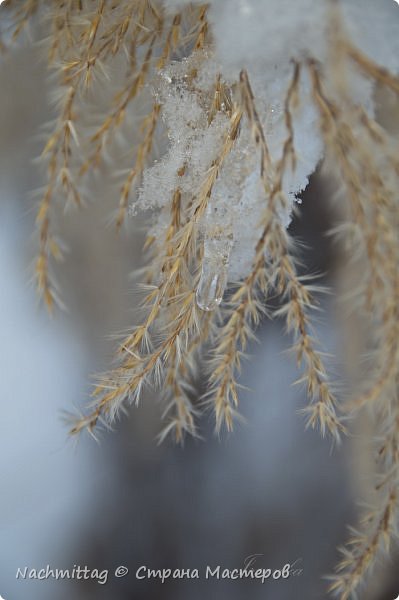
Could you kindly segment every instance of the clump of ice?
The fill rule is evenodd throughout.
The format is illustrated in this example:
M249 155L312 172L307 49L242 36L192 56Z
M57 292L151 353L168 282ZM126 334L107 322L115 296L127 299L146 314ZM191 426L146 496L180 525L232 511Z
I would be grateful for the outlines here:
M208 13L214 41L213 54L197 53L189 59L184 59L169 66L161 74L156 91L169 141L169 147L165 155L145 173L136 208L157 208L158 217L153 232L161 243L169 221L170 204L175 188L181 189L183 203L187 206L194 202L210 167L219 154L229 126L228 115L220 111L210 125L208 121L209 102L218 72L230 84L237 80L241 70L246 69L250 77L260 117L274 163L280 159L287 133L284 117L284 100L292 75L292 59L315 58L322 63L328 60L329 22L331 3L327 0L242 0L210 0ZM254 148L248 128L243 129L214 186L206 214L200 226L203 236L206 254L215 239L230 253L228 280L239 280L247 275L252 263L263 210L267 199L259 177L259 154ZM354 43L374 60L395 72L399 72L399 7L391 0L342 0L340 4L347 34ZM308 73L303 69L299 88L300 105L293 115L297 167L294 173L287 171L283 181L283 190L288 200L287 207L281 210L280 217L284 226L289 226L293 205L299 193L306 188L309 180L323 154L323 146L319 132L317 112L312 101ZM357 73L351 73L350 80L352 99L372 112L372 85ZM190 3L185 0L165 0L165 7L170 11L175 11ZM190 72L196 71L195 80L190 82Z
M300 59L307 56L315 56L322 61L326 59L330 9L332 4L331 0L298 0L294 2L286 0L210 0L209 16L215 36L217 55L224 67L239 68L263 65L267 79L271 67L288 61L292 58ZM399 65L399 6L392 0L340 0L339 4L346 27L351 38L360 48L376 61L397 72Z
M137 204L140 209L170 207L170 201L175 190L179 187L184 199L192 199L193 195L199 191L207 171L218 154L229 120L226 114L218 113L212 123L208 124L207 101L216 80L216 65L207 59L205 54L197 53L192 58L173 63L161 73L155 92L158 100L162 106L162 116L169 141L169 146L164 156L145 172ZM190 71L195 68L199 71L194 85L190 86ZM203 72L204 60L207 65L205 79Z
M220 69L213 56L197 53L193 57L171 65L161 73L157 94L163 107L162 114L169 139L169 147L164 157L145 172L142 186L136 206L142 209L151 208L160 209L153 233L158 239L162 240L170 219L170 204L174 191L179 187L185 206L194 203L213 161L218 157L229 129L229 116L222 112L217 113L213 121L208 124L208 111L217 75ZM206 248L217 237L230 252L228 280L239 280L247 275L253 260L257 238L260 234L260 222L267 198L259 177L260 167L259 155L254 146L249 129L244 127L231 153L227 156L213 189L206 214L200 226ZM308 98L309 84L305 77L301 84L300 94L304 101L296 112L294 124L298 150L298 165L295 173L288 172L284 179L284 190L290 201L286 210L280 214L285 227L289 225L292 206L298 193L304 189L322 154L321 138L317 135L317 113ZM292 74L292 65L276 71L275 78L266 88L258 81L254 90L258 98L258 110L264 126L273 161L279 161L287 133L285 125L283 104L286 90ZM196 71L195 81L189 83L189 75L195 67ZM315 132L312 136L307 135L310 130ZM184 176L180 172L184 166Z

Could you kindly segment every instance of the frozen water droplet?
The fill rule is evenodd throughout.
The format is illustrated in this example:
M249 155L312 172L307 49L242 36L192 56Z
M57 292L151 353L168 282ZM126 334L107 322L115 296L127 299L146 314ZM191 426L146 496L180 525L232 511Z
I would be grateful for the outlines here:
M196 299L198 307L205 311L214 311L222 301L227 283L228 275L228 261L231 248L231 240L229 237L220 239L220 233L219 236L213 238L209 237L204 240L204 255L202 263L200 278L196 293Z
M196 294L196 299L198 307L205 311L214 311L222 301L227 282L227 265L223 264L219 261L215 260L204 260L202 266L201 275Z

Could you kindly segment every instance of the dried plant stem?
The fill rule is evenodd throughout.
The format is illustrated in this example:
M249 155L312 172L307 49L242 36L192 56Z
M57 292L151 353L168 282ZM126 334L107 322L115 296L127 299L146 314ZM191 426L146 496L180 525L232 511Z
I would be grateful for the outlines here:
M40 247L39 254L36 264L36 274L37 288L49 311L53 309L55 302L58 301L50 271L51 258L62 259L62 253L52 234L50 212L54 197L60 188L67 200L71 198L74 204L81 206L81 198L71 172L72 142L79 143L75 125L76 117L74 109L80 83L84 81L86 86L90 80L89 72L94 65L97 55L91 56L102 19L106 10L105 1L102 0L89 21L89 26L85 31L81 43L80 53L73 58L63 55L64 50L59 38L61 25L54 25L53 32L53 40L50 52L51 60L58 52L61 63L61 82L63 90L63 99L61 105L60 115L43 151L42 158L48 160L48 184L39 206L36 220L39 228L39 239ZM67 3L63 24L67 26L71 4ZM73 43L66 27L69 43Z
M354 221L358 226L365 241L365 250L368 258L369 274L366 284L366 294L360 288L358 294L365 299L365 307L377 322L376 335L378 347L374 357L378 368L369 390L357 397L350 407L359 408L380 398L386 386L394 379L399 367L399 314L398 310L399 292L399 272L398 268L399 248L396 239L396 222L392 218L395 209L391 205L391 192L386 187L372 159L353 136L349 127L343 120L343 114L332 101L327 99L323 91L320 76L314 63L310 63L314 99L320 113L322 131L339 167L347 190ZM361 182L361 177L369 179L369 184L365 189ZM350 114L350 106L345 113ZM371 195L367 197L368 189Z
M51 312L57 299L54 286L51 281L50 270L50 258L61 259L62 253L51 232L51 226L50 211L53 198L56 193L59 183L66 194L71 197L76 204L80 206L80 197L70 174L69 163L71 152L71 138L77 139L73 123L74 118L73 111L73 105L76 93L74 88L70 87L66 94L60 118L42 153L42 158L49 156L48 163L48 184L39 205L36 220L39 230L40 251L36 264L36 278L39 295L43 298L47 308Z
M200 50L204 48L206 44L208 35L209 29L207 18L208 4L203 5L199 6L198 11L198 34L197 34L194 46L196 50Z
M6 0L5 5L13 11L12 21L13 25L12 36L12 40L15 41L27 27L30 21L37 11L39 4L39 0Z
M377 65L365 55L357 48L347 41L345 49L347 56L354 61L357 66L361 69L366 76L370 77L379 83L395 92L395 93L399 94L399 79L393 75L386 69Z
M75 106L80 99L80 92L91 86L97 72L106 73L104 64L106 60L123 53L128 57L128 81L115 98L114 107L91 137L91 150L78 169L80 177L92 168L100 165L105 144L113 132L121 126L130 103L140 96L148 78L180 52L180 48L202 49L208 41L207 4L189 7L171 17L164 12L161 2L150 0L136 0L132 2L109 2L102 0L95 4L78 0L54 0L48 13L51 27L48 56L50 64L57 68L61 76L60 89L63 97L57 123L46 145L43 155L48 161L48 173L47 186L39 207L37 222L39 227L40 250L36 265L37 287L49 310L53 308L56 298L54 281L51 274L51 259L62 255L52 233L53 220L50 216L56 195L61 192L67 199L71 198L75 204L81 204L79 188L73 174L72 165L81 160L72 150L71 138L78 144ZM139 180L151 151L160 109L159 103L154 103L151 113L143 120L143 139L137 149L135 164L130 169L122 189L116 223L118 230L124 221L132 185ZM19 3L9 0L13 26L13 38L18 37L38 8L38 0L24 0ZM138 49L144 50L141 60L137 60Z
M296 273L295 264L289 252L291 246L288 233L282 225L278 215L278 208L286 202L283 191L283 178L289 159L295 168L294 134L292 122L291 109L297 102L300 68L299 64L294 63L294 73L285 99L285 119L288 136L283 148L283 155L275 168L271 163L270 156L263 130L257 114L253 95L246 72L242 72L241 79L244 101L254 140L261 153L261 177L267 199L262 225L263 229L257 248L258 262L254 263L257 269L268 258L277 290L288 301L277 313L285 316L288 330L294 333L297 339L294 347L299 364L305 362L305 373L303 380L307 382L308 394L312 403L305 411L308 415L308 424L313 427L319 424L323 436L327 430L338 440L340 436L345 430L337 414L337 400L331 389L321 355L315 348L315 342L309 331L309 323L307 314L313 303L310 291L302 282ZM270 287L268 282L265 291Z
M384 176L384 165L378 164L373 155L375 143L383 146L388 169L396 165L396 158L392 156L389 139L364 112L351 105L341 80L339 89L341 104L327 96L322 81L322 76L316 62L310 61L309 66L312 83L314 101L320 115L321 130L326 144L340 170L350 204L352 219L363 242L368 268L364 270L365 284L356 291L366 315L373 322L376 347L373 354L373 361L376 366L368 391L358 396L348 407L352 410L368 405L372 407L376 422L380 424L381 437L384 441L378 452L377 459L380 475L376 490L378 496L377 507L369 511L361 521L361 531L351 529L351 537L346 548L342 549L343 559L338 566L329 590L338 595L341 600L349 600L363 582L382 551L389 551L391 538L397 533L399 477L398 428L399 418L398 385L399 361L398 327L399 273L398 269L399 247L397 240L397 219L394 198L389 182ZM350 46L345 46L346 53L361 67L365 74L395 91L399 90L395 79ZM357 123L357 136L353 132L353 123ZM337 74L345 65L336 65ZM355 254L356 261L361 252Z
M367 575L381 549L388 551L390 546L389 541L396 526L396 519L398 495L396 487L389 491L377 510L368 515L364 520L367 527L367 533L354 531L350 542L351 548L341 550L345 557L338 566L338 573L330 587L329 591L339 595L340 600L349 600Z
M176 49L179 43L179 39L181 34L181 20L182 16L181 13L177 13L172 20L172 24L168 33L166 39L164 46L163 51L157 63L157 68L162 69L170 58L172 51Z
M166 394L168 402L163 415L164 420L168 416L168 422L158 437L160 443L170 434L176 443L183 443L186 434L198 437L197 429L195 420L199 413L193 404L190 395L194 394L189 378L195 371L195 366L198 359L198 352L204 340L208 338L210 324L215 316L208 313L199 314L198 332L192 336L182 354L178 357L175 347L169 361L165 378Z
M330 591L339 595L340 600L349 600L365 580L367 575L372 568L378 556L383 552L389 553L392 538L397 535L399 503L399 398L396 392L386 415L379 418L381 435L383 442L379 445L376 460L380 473L376 487L377 500L374 508L366 512L360 522L360 531L351 529L351 538L348 547L341 549L343 557L332 580Z
M209 380L211 387L207 394L209 404L215 409L216 431L220 431L224 424L229 432L233 430L233 419L238 417L238 385L235 374L240 372L241 359L245 351L248 341L253 338L252 327L258 323L260 314L265 311L256 288L265 288L267 280L263 252L258 258L251 273L240 286L230 299L229 303L231 307L226 323L217 331L212 352L212 358L209 363Z
M165 369L174 364L178 365L192 338L199 334L199 317L195 297L198 275L191 281L187 270L195 255L198 225L204 215L210 199L214 185L225 160L231 151L237 136L242 116L242 110L236 107L232 112L226 135L216 159L212 162L205 180L195 199L191 216L184 225L181 226L179 190L176 190L172 203L171 228L167 234L168 242L164 265L162 269L163 277L160 286L149 294L147 301L153 302L150 312L144 324L126 339L121 346L121 364L105 378L93 392L96 397L94 410L86 417L80 418L71 431L74 435L86 427L92 432L100 417L112 420L125 399L138 400L145 381L151 376L155 377L155 381L159 384ZM167 318L163 333L164 338L159 347L148 354L140 355L136 351L143 340L147 338L150 327L162 316L164 301L167 308Z
M134 181L141 177L152 148L154 135L158 120L161 106L155 102L150 114L145 117L142 124L143 138L137 149L135 163L129 172L122 189L119 208L116 220L116 225L118 231L120 229L125 219L128 206L129 198Z
M143 88L151 63L156 37L154 34L151 38L140 68L137 73L135 72L122 91L118 93L115 99L115 107L111 114L107 116L102 124L91 138L91 142L95 144L95 148L93 154L83 164L80 170L81 175L87 172L91 166L99 166L103 149L107 139L114 129L120 126L124 119L128 105L139 93Z

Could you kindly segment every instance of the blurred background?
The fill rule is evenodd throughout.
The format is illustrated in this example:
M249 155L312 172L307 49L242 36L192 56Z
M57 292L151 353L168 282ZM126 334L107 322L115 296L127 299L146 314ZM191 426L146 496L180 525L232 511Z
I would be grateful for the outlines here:
M62 216L62 237L70 250L56 274L67 311L51 318L40 308L31 282L35 209L31 193L43 184L43 174L33 160L42 149L41 126L52 117L46 72L39 47L21 44L0 59L0 370L2 383L0 433L0 595L6 600L100 599L137 600L153 598L165 600L227 599L316 600L327 598L325 575L330 574L338 558L337 547L346 540L348 524L356 523L357 503L371 482L373 465L367 440L368 422L358 423L356 433L338 448L306 428L299 410L307 404L303 391L291 384L298 376L292 356L286 353L290 343L278 321L261 324L258 343L250 347L241 382L251 390L242 393L241 410L246 419L232 435L214 438L212 416L201 421L202 440L187 440L183 448L168 442L157 446L162 405L156 394L146 394L139 408L132 408L112 433L102 434L99 444L84 435L77 444L69 439L61 412L85 405L90 389L90 376L110 364L114 343L110 336L132 324L137 297L129 274L141 261L142 232L134 220L119 238L107 219L118 202L114 187L98 183L88 207ZM326 233L335 220L329 197L334 186L321 171L314 176L291 227L293 234L308 245L303 255L306 270L324 273L324 283L335 286L337 253ZM286 580L267 581L167 580L136 580L138 567L205 570L207 565L233 569L242 567L247 557L256 554L258 567L280 569L287 563L295 563L300 573ZM339 382L348 378L347 355L356 351L358 332L354 323L350 345L337 334L339 314L331 297L320 298L324 311L316 329L326 348L338 357L332 368ZM53 568L72 569L74 565L110 572L106 586L93 581L16 580L17 568L45 568L48 564ZM399 593L399 584L393 562L376 572L362 600L391 600ZM112 575L121 564L129 569L129 574L119 579Z

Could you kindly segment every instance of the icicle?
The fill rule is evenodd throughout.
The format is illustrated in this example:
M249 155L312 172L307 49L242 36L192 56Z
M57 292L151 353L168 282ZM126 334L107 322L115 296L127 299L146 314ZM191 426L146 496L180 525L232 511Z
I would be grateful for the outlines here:
M222 301L227 283L228 273L228 264L231 247L231 235L227 240L223 235L223 238L217 237L206 237L204 244L204 255L202 263L200 278L196 293L196 299L198 307L205 311L214 311Z
M198 307L205 311L210 311L215 310L222 300L227 282L227 266L218 260L207 259L203 261L200 279L196 293L196 299Z

